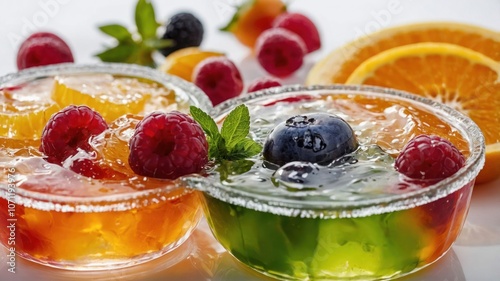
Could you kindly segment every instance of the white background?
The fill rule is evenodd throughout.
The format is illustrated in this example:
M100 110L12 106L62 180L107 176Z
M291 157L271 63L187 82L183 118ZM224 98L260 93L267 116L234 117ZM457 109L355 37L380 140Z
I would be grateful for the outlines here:
M290 11L299 11L311 17L318 25L323 41L323 49L308 56L303 68L284 82L302 83L305 75L314 62L324 56L331 50L365 33L369 33L384 27L426 20L458 21L479 25L500 32L500 0L458 0L454 1L432 0L419 1L405 0L352 0L348 1L316 0L297 0L288 2ZM102 50L104 45L113 43L96 28L101 24L120 23L132 28L135 0L19 0L13 1L1 0L0 8L0 76L16 70L16 52L21 41L34 31L50 31L58 34L67 41L73 51L77 63L87 63L98 62L94 55ZM0 253L0 280L90 280L267 280L242 268L214 241L204 223L189 241L176 252L183 260L174 266L168 260L169 256L140 267L103 273L77 273L54 270L18 260L16 274L7 273L6 254ZM500 179L493 183L475 188L470 213L461 236L448 254L435 264L420 272L400 280L500 280ZM170 16L181 11L191 11L201 19L205 27L205 37L202 48L225 52L240 68L246 82L265 74L255 61L251 53L228 34L217 31L230 17L234 10L232 6L242 1L236 0L153 0L158 20L165 21Z

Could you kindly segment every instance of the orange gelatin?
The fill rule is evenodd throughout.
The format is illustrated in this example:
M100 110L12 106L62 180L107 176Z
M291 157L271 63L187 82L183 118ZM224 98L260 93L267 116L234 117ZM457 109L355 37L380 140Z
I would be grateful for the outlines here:
M41 106L26 107L21 112L21 104L50 104L62 109L67 104L60 104L58 99L51 99L56 95L60 100L67 101L63 93L58 92L62 87L60 76L52 75L24 83L20 86L4 88L0 79L0 91L3 95L7 92L12 106L5 105L0 113L1 123L8 122L10 130L0 130L0 197L0 242L10 251L15 251L20 257L49 266L77 270L109 269L133 265L158 257L174 249L187 239L198 223L202 215L197 192L185 188L180 180L167 180L144 177L133 173L128 164L128 142L143 114L153 110L187 110L187 105L197 98L194 91L192 97L186 97L187 89L192 90L188 84L172 85L126 75L96 74L83 72L86 76L79 76L72 71L64 80L70 81L73 91L81 90L82 94L75 93L72 100L84 95L84 99L71 101L76 104L86 104L91 107L103 106L102 110L109 108L111 117L121 111L127 111L127 105L123 104L117 112L110 103L121 101L120 95L130 93L148 93L141 96L141 103L134 103L131 111L136 115L126 114L109 123L109 129L89 140L94 151L90 155L94 164L105 172L98 180L70 171L71 164L66 161L61 166L44 161L42 153L38 149L40 145L40 134L45 124L32 123L30 127L24 126L28 121L40 115ZM78 79L91 76L94 80L114 85L112 91L97 95L90 95L88 89L102 89L103 86L89 85L93 80L82 79L87 84L78 86ZM19 119L11 108L19 108L20 122L12 122ZM201 107L209 104L207 100L200 100ZM115 99L102 98L115 95ZM126 92L118 93L122 88ZM50 115L43 120L47 122Z
M170 198L164 201L138 208L120 211L90 212L64 212L57 210L42 210L17 204L15 211L17 219L16 224L15 249L23 257L36 262L58 267L69 267L73 269L98 267L120 267L135 264L161 255L175 248L187 239L188 235L199 220L201 215L197 193L191 192L174 199ZM0 198L0 217L4 223L9 218L8 207L9 201L4 198ZM0 236L2 243L7 246L9 242L9 232L1 231ZM154 196L149 199L154 200Z

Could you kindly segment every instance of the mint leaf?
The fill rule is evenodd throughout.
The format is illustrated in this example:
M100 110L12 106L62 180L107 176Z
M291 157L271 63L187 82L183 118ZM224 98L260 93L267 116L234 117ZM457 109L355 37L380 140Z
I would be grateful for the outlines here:
M243 104L233 109L226 117L222 126L221 133L222 136L226 142L226 146L229 151L231 151L235 145L247 137L250 129L250 120L249 111L247 107Z
M190 113L194 119L198 122L204 131L209 137L213 138L217 135L220 135L218 127L214 120L206 113L202 110L194 106L190 106Z
M262 146L256 142L252 139L248 138L245 138L240 141L233 149L230 154L228 158L232 160L233 159L242 159L250 157L259 153L262 151Z
M127 28L121 25L117 24L110 24L108 25L104 25L99 27L100 30L104 33L116 39L120 42L133 42L132 35L127 29Z
M219 131L218 127L214 120L206 113L202 110L194 106L190 106L190 113L193 117L200 125L207 136L207 141L209 145L209 158L226 158L227 152L225 142Z
M224 181L228 179L230 175L236 175L245 173L249 171L255 163L253 161L245 159L240 159L242 160L230 161L225 160L221 161L220 165L217 169L220 175L220 181Z
M108 49L96 55L98 57L104 62L121 62L128 61L134 54L137 50L137 47L133 45L119 45Z
M159 25L156 20L155 15L154 8L149 0L139 0L137 3L135 13L135 20L138 31L144 41L151 38L156 38L157 29Z
M220 133L216 122L206 113L202 110L194 106L190 106L190 112L195 121L198 122L207 136L207 140L209 147L209 157L214 158L218 162L225 160L238 160L247 158L260 153L262 147L252 139L248 137L250 126L250 118L248 108L244 105L240 105L231 111L226 117Z
M228 159L228 152L224 140L220 134L219 134L213 138L208 137L207 139L209 147L209 151L208 152L209 158L214 159Z

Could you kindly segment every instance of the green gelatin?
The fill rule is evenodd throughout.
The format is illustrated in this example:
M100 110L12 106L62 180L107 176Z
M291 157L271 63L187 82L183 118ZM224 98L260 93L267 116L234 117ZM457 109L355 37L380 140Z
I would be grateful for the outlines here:
M432 236L421 227L418 216L410 211L402 211L366 217L334 219L306 218L281 216L229 204L205 194L205 201L208 221L215 235L223 246L240 261L263 274L294 280L329 279L341 278L348 279L381 279L410 272L422 265L422 253Z

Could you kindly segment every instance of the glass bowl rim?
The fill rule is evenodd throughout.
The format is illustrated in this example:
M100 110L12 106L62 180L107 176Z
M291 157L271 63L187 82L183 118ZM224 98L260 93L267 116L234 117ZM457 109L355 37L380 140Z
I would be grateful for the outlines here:
M209 112L212 107L212 103L202 90L195 85L178 77L164 73L159 70L139 65L120 63L102 63L86 64L62 63L52 65L29 68L16 72L7 74L0 77L0 88L9 87L42 78L60 75L99 74L111 74L145 78L173 89L191 104ZM91 207L94 211L103 211L127 209L142 204L149 204L146 197L152 196L156 193L163 195L158 197L164 197L165 192L169 193L185 187L184 192L175 196L165 198L165 200L171 200L193 191L186 188L180 179L172 180L167 179L164 186L151 189L112 194L106 194L88 197L51 194L28 190L16 186L15 193L16 203L32 205L37 205L39 209L51 210L55 208L59 210L70 211L84 211ZM9 194L7 185L0 184L0 197L7 199ZM124 207L123 202L129 204Z
M179 77L164 73L162 71L148 67L133 64L119 63L107 63L102 62L90 64L64 63L28 68L17 72L9 73L0 77L0 89L6 86L13 86L16 84L47 76L54 76L62 74L82 74L86 73L113 74L135 76L152 80L166 85L170 84L186 92L195 97L196 106L200 106L204 109L210 110L212 106L211 101L202 90L195 85ZM14 85L7 84L15 81Z
M278 197L274 195L260 194L239 190L221 184L216 180L196 176L187 178L188 185L224 202L247 208L279 215L292 216L328 218L359 217L407 209L435 201L467 185L474 180L484 164L485 158L485 148L484 137L478 126L468 117L462 113L442 103L404 91L374 86L333 84L331 85L314 85L310 86L290 85L261 90L223 102L212 109L210 115L215 118L225 115L234 107L242 103L262 101L264 99L292 93L318 94L322 92L342 94L373 94L411 102L428 109L433 109L436 115L447 118L446 122L455 121L456 123L450 124L460 132L468 142L470 153L464 166L455 174L437 183L422 189L391 196L354 201L330 201L326 200L308 201Z

